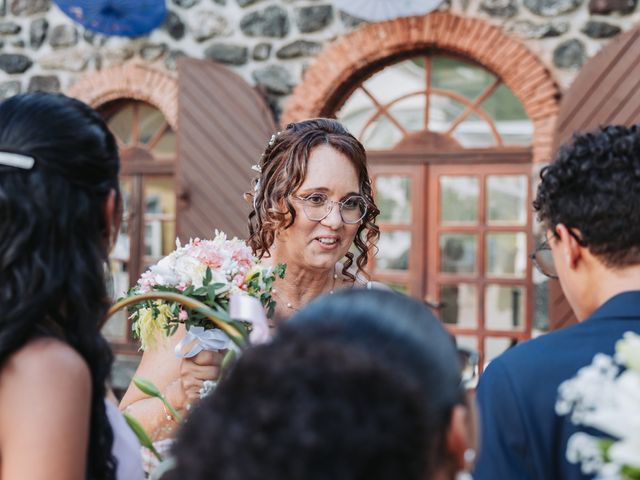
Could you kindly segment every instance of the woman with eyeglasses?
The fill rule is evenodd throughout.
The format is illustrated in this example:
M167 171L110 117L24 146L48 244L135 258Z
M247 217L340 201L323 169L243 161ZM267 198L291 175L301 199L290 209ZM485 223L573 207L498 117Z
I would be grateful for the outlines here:
M291 124L283 131L273 135L254 170L258 172L252 193L247 195L254 207L249 216L249 234L248 243L266 265L286 264L286 276L276 281L272 292L277 304L273 321L274 328L316 297L346 288L371 288L376 286L364 272L373 245L380 233L375 221L379 211L374 202L364 146L336 120L319 118ZM136 375L152 380L179 411L199 400L199 393L205 380L215 380L218 376L222 354L218 352L202 352L192 359L177 359L172 349L179 339L177 334L161 348L145 351ZM121 408L125 408L141 422L156 440L171 437L176 424L157 399L150 399L132 385L122 399Z

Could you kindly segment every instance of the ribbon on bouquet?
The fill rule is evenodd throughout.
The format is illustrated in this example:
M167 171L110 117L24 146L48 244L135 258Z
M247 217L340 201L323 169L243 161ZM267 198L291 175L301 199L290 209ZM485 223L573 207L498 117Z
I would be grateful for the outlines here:
M204 350L211 351L218 351L232 349L238 351L238 347L223 331L216 328L212 329L207 329L198 326L189 328L185 335L175 347L174 351L178 358L191 358ZM232 319L252 324L250 339L252 344L264 343L270 338L269 329L263 306L257 298L244 294L231 295L229 306L229 315Z

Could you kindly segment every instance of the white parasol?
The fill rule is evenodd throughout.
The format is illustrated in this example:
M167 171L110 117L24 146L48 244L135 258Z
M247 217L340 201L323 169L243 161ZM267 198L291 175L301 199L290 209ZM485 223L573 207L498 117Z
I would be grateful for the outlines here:
M442 2L442 0L333 0L335 7L352 16L365 20L373 22L383 21L400 17L423 15L435 10Z

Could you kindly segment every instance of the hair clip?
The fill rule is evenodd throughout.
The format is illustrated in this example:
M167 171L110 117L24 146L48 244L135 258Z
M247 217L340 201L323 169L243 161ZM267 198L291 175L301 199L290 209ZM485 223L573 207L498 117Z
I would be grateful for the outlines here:
M277 137L283 132L279 131L272 135L268 143L268 146L271 147L274 145L277 138Z
M256 164L252 166L251 169L256 172L261 174L262 173L262 169L260 165L261 164Z
M32 169L35 163L35 159L29 156L15 153L5 152L0 151L0 165L2 165L28 170Z

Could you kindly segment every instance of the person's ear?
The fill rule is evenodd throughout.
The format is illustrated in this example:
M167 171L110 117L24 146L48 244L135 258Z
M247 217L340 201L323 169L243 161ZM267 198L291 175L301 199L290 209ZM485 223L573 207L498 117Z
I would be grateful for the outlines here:
M117 234L120 226L122 215L122 206L118 194L115 189L111 189L107 195L102 210L104 230L104 240L108 250L110 252L114 245L117 238Z
M451 418L446 438L446 448L450 459L455 469L455 473L465 470L472 470L475 459L475 451L472 444L472 434L470 426L471 421L469 417L470 413L468 408L463 405L456 405L452 411Z
M575 269L582 256L582 248L575 236L574 236L564 224L558 224L555 228L555 232L559 238L561 245L562 258L568 268Z

